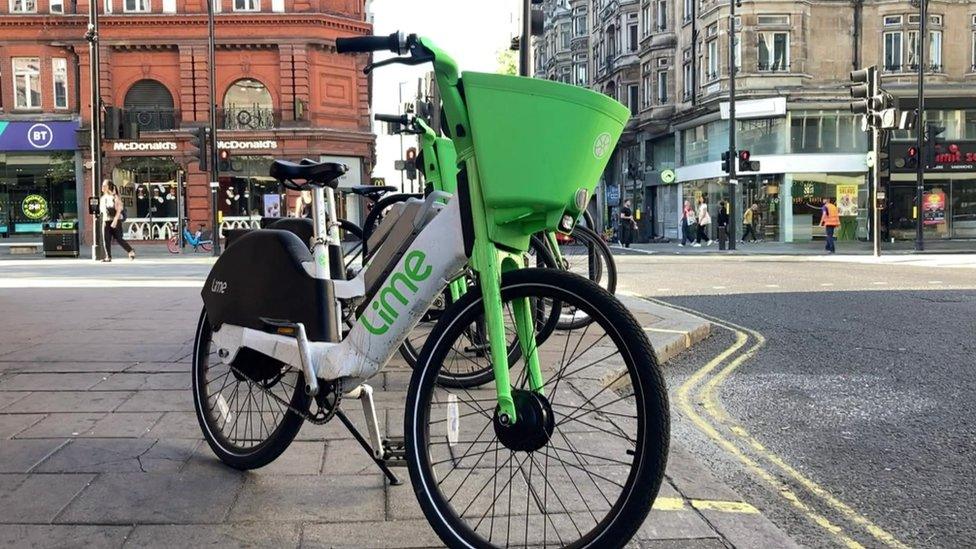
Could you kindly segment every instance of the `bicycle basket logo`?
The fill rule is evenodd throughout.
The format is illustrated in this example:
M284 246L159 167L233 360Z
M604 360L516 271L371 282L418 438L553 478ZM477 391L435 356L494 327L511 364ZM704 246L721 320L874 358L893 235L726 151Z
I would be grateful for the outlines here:
M597 136L593 146L593 153L595 157L599 159L604 157L610 150L612 138L609 133L605 132Z
M24 198L21 205L24 216L32 220L38 220L46 218L48 214L48 202L42 195L32 194Z
M402 271L391 275L387 284L374 298L370 307L375 311L382 322L379 326L375 326L368 321L364 313L359 320L372 335L380 335L388 331L389 327L400 315L398 308L410 304L405 294L415 295L419 288L416 283L427 279L432 274L432 266L423 264L427 256L419 250L414 250L406 255ZM390 302L390 297L394 298L394 303Z

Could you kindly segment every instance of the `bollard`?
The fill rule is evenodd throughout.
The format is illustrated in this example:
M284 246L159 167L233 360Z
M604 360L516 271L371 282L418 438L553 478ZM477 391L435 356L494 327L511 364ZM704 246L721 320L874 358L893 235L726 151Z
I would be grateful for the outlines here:
M719 250L723 251L727 249L727 242L728 238L727 227L723 226L718 226L718 238Z

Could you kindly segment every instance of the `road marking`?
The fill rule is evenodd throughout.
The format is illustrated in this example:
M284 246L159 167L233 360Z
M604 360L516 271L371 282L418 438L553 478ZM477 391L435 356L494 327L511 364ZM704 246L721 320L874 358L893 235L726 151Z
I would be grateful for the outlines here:
M684 510L685 508L684 500L682 498L672 497L658 497L653 504L652 509L664 511L675 511Z
M728 513L759 514L759 510L748 503L744 502L729 501L709 500L697 500L690 500L692 506L699 510L713 510Z
M672 290L669 288L657 288L656 291L663 292L667 292Z
M746 430L729 417L716 397L717 387L738 367L765 345L766 340L759 332L688 308L670 304L653 298L645 298L654 303L699 316L729 330L735 334L736 340L732 345L698 370L677 391L679 405L684 413L705 433L723 448L735 456L758 476L773 486L781 496L800 510L818 525L839 538L844 545L850 548L864 547L849 536L838 526L803 502L789 487L747 455L741 449L718 432L713 425L700 416L690 404L689 394L699 383L722 363L745 345L750 335L757 341L747 351L737 357L705 383L703 390L698 392L696 400L717 423L726 427L756 453L774 464L809 491L850 520L862 527L876 539L887 545L901 549L907 549L906 545L838 499L818 484L808 479L778 456L767 449Z
M770 288L778 288L781 286L777 284L766 284L765 287Z
M666 333L671 333L680 334L684 335L690 333L686 330L669 329L659 328L644 327L643 330L646 331Z
M821 283L820 286L825 287L835 286L834 285L834 283Z
M888 284L884 281L875 281L871 283L874 285L881 285Z
M720 290L721 289L727 289L727 287L725 286L713 286L712 289Z

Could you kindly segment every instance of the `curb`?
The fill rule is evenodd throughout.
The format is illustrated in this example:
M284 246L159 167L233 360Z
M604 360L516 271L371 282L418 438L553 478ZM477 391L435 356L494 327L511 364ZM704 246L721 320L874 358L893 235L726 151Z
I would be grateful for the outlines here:
M674 309L656 304L634 296L617 294L617 298L630 310L653 315L661 320L650 326L644 328L654 348L658 361L662 364L668 362L694 345L708 338L711 334L711 323L699 317Z

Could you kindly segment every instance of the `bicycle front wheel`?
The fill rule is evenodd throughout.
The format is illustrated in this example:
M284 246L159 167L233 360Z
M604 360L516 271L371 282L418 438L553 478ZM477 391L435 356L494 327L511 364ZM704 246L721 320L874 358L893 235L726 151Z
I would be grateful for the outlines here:
M590 281L568 273L552 270L526 269L505 274L500 291L506 316L516 300L547 301L569 304L585 312L593 321L581 329L554 333L537 343L544 384L541 391L529 390L524 359L511 366L511 382L518 420L508 427L498 417L495 388L454 390L437 384L440 371L451 364L464 349L466 328L483 317L481 293L472 291L448 311L431 334L410 383L405 414L405 440L412 483L427 520L448 547L482 547L501 546L618 547L625 545L647 517L662 483L669 444L669 413L666 389L652 348L640 326L619 301Z

